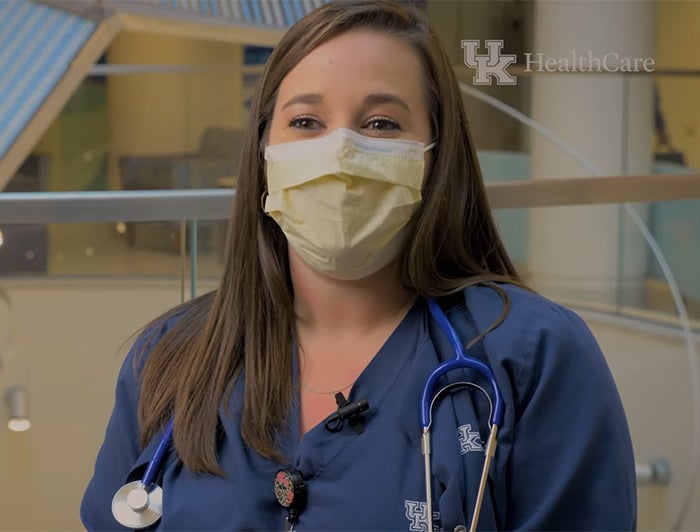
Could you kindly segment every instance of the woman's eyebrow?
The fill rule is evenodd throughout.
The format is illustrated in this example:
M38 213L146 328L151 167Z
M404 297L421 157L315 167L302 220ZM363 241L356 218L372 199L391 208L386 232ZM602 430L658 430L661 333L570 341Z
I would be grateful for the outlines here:
M310 93L304 94L297 95L293 97L285 103L282 107L282 110L290 106L298 103L311 104L317 104L323 102L323 95L316 93Z
M410 112L410 108L404 100L394 94L386 93L375 93L367 95L364 99L365 106L376 105L390 103L396 104L404 108ZM284 109L292 105L301 103L304 104L318 104L323 102L323 96L318 93L307 93L297 95L289 99L281 108Z
M364 101L367 106L380 104L393 103L398 105L404 108L410 112L410 108L406 102L399 97L393 94L387 93L376 93L374 94L370 94L365 97Z

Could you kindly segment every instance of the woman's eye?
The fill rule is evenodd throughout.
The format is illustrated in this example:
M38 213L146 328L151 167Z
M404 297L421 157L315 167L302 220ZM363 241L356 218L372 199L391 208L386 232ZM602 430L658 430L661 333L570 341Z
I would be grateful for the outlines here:
M384 118L375 118L370 120L365 124L364 128L379 131L397 131L401 129L400 124L392 119Z
M293 128L302 129L314 129L319 127L319 123L314 119L309 117L305 117L297 117L292 119L288 122L288 126Z

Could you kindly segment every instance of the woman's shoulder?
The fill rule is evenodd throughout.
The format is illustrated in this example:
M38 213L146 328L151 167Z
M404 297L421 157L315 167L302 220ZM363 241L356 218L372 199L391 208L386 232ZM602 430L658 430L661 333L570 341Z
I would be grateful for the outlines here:
M607 364L603 354L593 334L583 319L570 309L523 287L510 284L472 286L465 290L466 307L479 334L483 334L483 346L492 366L509 368L511 377L526 379L547 373L551 375L573 374L608 373Z
M626 428L626 423L615 383L602 350L587 324L572 310L526 289L517 286L500 284L497 291L487 285L466 289L467 310L480 333L484 333L506 311L501 323L483 335L483 339L475 349L480 347L510 403L514 422L522 418L526 410L533 414L536 423L541 415L553 424L557 419L564 427L573 411L581 419L591 420L600 415ZM629 436L617 434L623 439Z
M511 501L507 528L534 530L558 530L573 526L585 530L602 529L629 530L635 527L635 488L633 451L623 407L613 379L601 350L585 322L572 310L524 288L507 284L472 286L465 290L466 313L483 337L474 348L475 354L486 357L496 379L505 404L505 418L499 434L499 447L495 461L507 480L498 490L500 499ZM586 511L579 501L594 500L605 501L600 512ZM487 332L503 316L502 322Z
M168 335L180 336L180 341L184 342L187 336L193 333L185 327L180 327L183 323L191 322L194 314L206 314L210 305L215 292L211 292L204 295L176 306L149 322L137 333L122 366L121 377L131 377L138 380L138 375L143 368L155 346Z
M478 330L484 332L503 315L503 320L489 335L498 335L512 336L516 341L521 341L528 337L544 334L566 335L583 331L589 332L586 324L574 311L539 294L522 286L505 283L478 285L466 288L464 292L466 305Z

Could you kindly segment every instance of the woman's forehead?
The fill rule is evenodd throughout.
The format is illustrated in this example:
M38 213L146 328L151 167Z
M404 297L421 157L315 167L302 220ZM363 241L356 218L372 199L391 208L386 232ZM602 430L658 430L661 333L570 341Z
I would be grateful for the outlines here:
M283 80L279 92L281 99L292 97L298 92L305 92L322 94L349 90L374 92L390 90L400 93L406 98L422 98L424 84L422 66L418 54L411 44L390 35L370 30L352 30L330 39L313 50L292 69Z

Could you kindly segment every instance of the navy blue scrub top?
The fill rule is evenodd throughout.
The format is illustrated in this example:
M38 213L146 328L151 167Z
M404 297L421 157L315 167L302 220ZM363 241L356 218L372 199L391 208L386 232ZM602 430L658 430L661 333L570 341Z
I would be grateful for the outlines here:
M628 427L617 390L600 349L584 322L571 311L523 289L502 284L513 304L506 320L469 351L491 365L505 400L505 417L479 521L479 530L633 530L636 526L636 492L634 459ZM276 470L291 465L302 473L307 487L307 501L296 530L426 530L425 488L420 440L419 405L424 382L437 364L455 355L430 315L424 300L419 299L358 379L349 394L349 400L367 399L371 409L361 416L364 433L359 435L346 424L339 432L331 433L321 423L299 439L299 408L292 409L287 433L282 435L282 448L291 461L283 465L259 456L241 440L238 417L219 413L224 432L217 453L226 477L191 474L171 452L163 471L164 514L157 530L284 530L286 511L276 502L273 486ZM469 525L484 460L484 443L488 434L489 403L481 393L470 387L445 396L435 407L433 428L434 524L445 531ZM138 383L134 375L133 353L149 332L143 334L125 360L117 384L115 406L81 508L81 517L88 530L122 530L111 514L111 497L128 480L139 479L160 438L141 449L137 421ZM503 301L491 287L477 286L466 289L464 303L449 310L448 317L465 344L495 321L503 310ZM480 376L467 370L450 375L449 381L468 380L490 389ZM233 413L240 412L242 386L237 386L230 400ZM153 333L163 334L170 324Z

